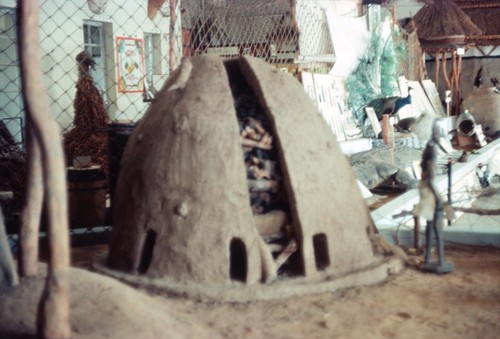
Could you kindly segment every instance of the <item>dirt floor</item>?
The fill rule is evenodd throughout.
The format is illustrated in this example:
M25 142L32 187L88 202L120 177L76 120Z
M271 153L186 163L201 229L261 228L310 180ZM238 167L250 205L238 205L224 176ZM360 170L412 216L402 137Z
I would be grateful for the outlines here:
M75 286L72 298L72 325L75 338L264 338L496 338L500 337L500 249L489 247L448 247L445 258L455 264L455 272L444 275L425 274L412 267L378 285L353 288L336 292L272 301L238 304L196 301L172 296L168 297L151 296L146 292L130 288L109 278L87 273L83 270L76 270L72 282ZM29 338L34 331L34 311L42 282L41 278L36 281L28 281L29 288L17 289L7 297L0 292L0 338ZM73 265L85 269L89 267L93 257L106 251L105 245L73 249Z
M378 286L353 288L335 293L330 293L279 301L241 305L187 305L181 302L173 303L186 312L190 311L202 318L204 322L226 338L480 338L499 338L500 331L500 250L489 248L456 248L447 250L447 258L456 265L456 272L441 276L426 274L410 269Z
M111 278L89 272L96 258L107 252L107 245L72 247L71 294L71 324L74 338L118 338L122 339L195 338L409 338L500 338L500 248L490 247L455 246L447 244L445 250L445 258L456 266L454 272L444 275L426 274L413 267L408 267L398 275L394 275L385 281L374 286L361 286L334 292L278 300L246 303L201 302L175 296L158 296L128 286ZM34 338L37 304L41 294L45 275L45 265L41 265L39 278L24 280L21 285L6 291L0 291L0 339ZM417 263L422 261L422 252L411 256L412 262ZM489 202L493 197L485 197Z

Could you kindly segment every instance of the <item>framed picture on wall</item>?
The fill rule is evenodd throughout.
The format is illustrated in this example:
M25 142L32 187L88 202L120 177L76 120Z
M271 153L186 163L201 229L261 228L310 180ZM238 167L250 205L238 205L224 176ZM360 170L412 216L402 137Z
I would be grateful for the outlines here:
M138 38L124 37L116 37L117 62L118 70L118 91L122 93L133 92L140 93L144 93L144 84L145 72L144 61L143 40Z

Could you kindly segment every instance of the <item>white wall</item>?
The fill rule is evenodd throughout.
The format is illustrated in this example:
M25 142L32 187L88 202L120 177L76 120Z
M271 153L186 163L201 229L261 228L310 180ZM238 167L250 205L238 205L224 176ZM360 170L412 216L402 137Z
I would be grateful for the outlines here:
M361 4L361 0L338 0L334 1L328 0L297 0L296 5L296 11L298 24L300 32L299 39L300 54L305 57L309 57L334 54L331 39L330 32L325 14L325 10L327 9L338 15L352 17L356 17L360 15ZM333 60L328 61L333 63Z
M113 50L107 50L107 70L110 79L107 90L108 95L111 99L108 109L108 113L111 119L120 118L126 118L136 120L141 117L150 103L144 102L142 93L118 93L116 83L117 78L115 40L116 36L143 38L143 32L152 33L157 33L161 35L161 49L162 61L161 74L155 76L156 87L159 88L170 72L168 63L169 49L169 17L163 17L159 12L152 21L147 16L147 0L108 0L104 12L100 14L94 14L89 8L86 1L64 0L42 0L41 4L40 19L41 26L40 35L40 42L42 54L42 71L49 96L51 113L64 130L72 123L74 114L73 103L78 72L75 58L77 54L83 50L83 26L84 20L90 20L107 23L107 27L112 28L108 45ZM177 46L180 50L176 53L180 61L182 43L180 41L180 13L178 13L176 26L179 33ZM7 0L0 0L0 6L15 7L17 1Z
M417 13L418 11L423 5L414 0L398 0L396 3L396 9L395 13L397 19L403 19L401 18L411 17Z

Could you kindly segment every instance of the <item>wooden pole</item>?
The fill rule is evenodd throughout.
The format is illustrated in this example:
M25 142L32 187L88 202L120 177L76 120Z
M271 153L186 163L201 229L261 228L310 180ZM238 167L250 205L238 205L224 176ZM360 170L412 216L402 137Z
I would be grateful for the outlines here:
M455 50L452 50L451 54L452 56L451 63L452 61L452 76L450 79L451 84L451 88L450 89L454 92L455 96L455 100L453 100L455 104L455 110L454 114L458 116L459 114L459 104L457 94L458 75L457 58L457 54Z
M289 5L291 21L295 32L299 32L299 28L297 19L296 15L295 0L289 0Z
M451 90L452 88L451 83L448 77L446 63L446 51L442 51L441 63L443 64L441 66L443 78L445 83L446 89Z
M461 82L462 64L462 55L458 54L457 68L456 85L456 115L458 116L460 113L461 95L460 86Z
M27 140L27 158L28 162L27 177L27 188L25 205L21 214L20 239L20 248L18 264L19 270L19 276L24 277L35 276L38 271L38 237L43 201L43 184L41 152L39 142L32 128L32 124L29 120L26 122Z
M3 213L0 205L0 290L6 287L10 287L18 284L19 282L18 275L16 271L16 268L9 243L3 219Z
M452 208L456 211L467 213L475 214L485 216L495 216L500 215L500 209L491 209L473 208L469 208L463 207L455 206Z
M383 140L385 145L390 145L392 149L392 139L391 141L392 136L391 129L393 129L393 128L390 123L390 114L383 114L382 123L382 134Z
M39 37L39 1L33 0L25 0L18 3L19 31L19 53L24 105L30 124L27 129L28 133L32 133L33 141L37 142L40 148L42 173L45 199L48 218L48 231L49 249L48 270L44 290L39 304L37 316L37 336L45 338L69 338L71 334L69 315L69 243L67 198L64 156L59 128L50 115L48 101L42 78Z
M439 51L436 51L435 58L435 84L437 89L439 85L439 72L440 68L439 57Z
M176 43L175 39L176 35L176 11L178 0L170 0L170 15L169 38L169 67L171 72L175 70L177 66L176 51L175 47Z
M450 90L455 90L455 86L456 82L455 80L456 76L456 55L455 50L452 50L451 53L451 70L449 76L451 86Z
M418 216L414 216L414 246L415 250L418 250L420 246L419 234L420 230L420 220Z

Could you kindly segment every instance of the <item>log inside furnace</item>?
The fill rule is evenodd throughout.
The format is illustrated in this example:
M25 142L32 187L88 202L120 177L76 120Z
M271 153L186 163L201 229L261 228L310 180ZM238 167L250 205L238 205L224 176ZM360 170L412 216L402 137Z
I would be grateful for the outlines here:
M293 254L297 251L297 246L291 225L290 211L287 194L283 185L283 174L278 155L279 150L275 141L273 128L266 114L257 97L242 75L237 63L225 62L235 106L239 128L244 161L246 168L250 202L257 229L273 254L280 275L294 275L291 269L293 260Z

